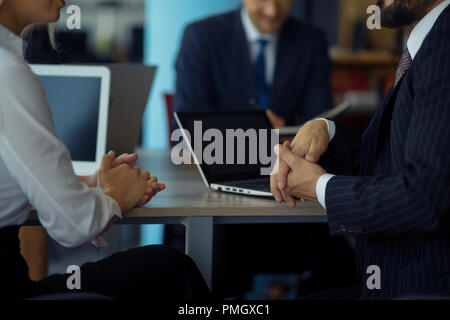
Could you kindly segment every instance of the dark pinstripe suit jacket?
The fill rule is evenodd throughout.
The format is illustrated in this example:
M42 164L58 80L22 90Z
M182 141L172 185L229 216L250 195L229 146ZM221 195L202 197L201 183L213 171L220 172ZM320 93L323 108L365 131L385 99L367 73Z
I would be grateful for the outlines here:
M338 175L329 181L326 191L326 200L328 220L331 233L338 234L354 235L357 243L357 261L362 280L362 299L385 299L412 294L450 294L450 51L450 5L439 17L401 82L395 89L391 89L363 135L357 137L337 124L336 135L320 163L327 169ZM368 290L366 283L369 276L366 272L369 265L378 265L381 270L381 289Z

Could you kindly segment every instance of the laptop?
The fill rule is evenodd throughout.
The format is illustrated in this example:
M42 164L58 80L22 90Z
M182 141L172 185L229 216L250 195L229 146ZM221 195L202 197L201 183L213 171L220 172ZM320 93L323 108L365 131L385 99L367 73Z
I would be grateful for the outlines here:
M107 67L89 66L43 65L31 65L32 70L40 79L43 85L52 114L56 132L59 137L67 147L70 153L74 170L77 175L89 175L93 173L100 167L102 158L106 151L106 145L111 72Z
M185 143L188 148L204 182L207 187L217 191L263 197L273 197L270 188L270 177L271 167L274 163L276 158L273 154L273 148L279 141L277 131L271 131L273 128L264 110L251 110L247 111L181 112L174 112L174 117L180 129L184 141L179 143ZM212 149L208 147L214 139L203 139L205 134L209 129L213 129L216 133L221 132L223 139L223 149L211 155L215 156L220 155L224 161L207 162L198 157L208 150ZM235 132L240 129L244 132L253 128L258 140L245 139L245 146L241 150L245 149L245 156L239 162L238 139L233 138L234 142L227 141L227 132ZM256 163L251 161L250 148L255 152L256 143L258 147L258 154L265 148L266 160L258 155ZM267 140L260 133L260 129L267 130ZM266 163L269 156L271 163ZM266 175L262 175L262 171L266 171ZM198 151L200 144L202 151ZM198 129L201 122L201 131ZM271 136L274 132L276 136ZM232 143L227 147L227 143Z
M148 101L157 67L151 66L124 64L111 64L106 66L111 72L111 78L110 101L107 140L107 150L114 150L117 154L128 153L132 153L139 143L142 127L142 120Z

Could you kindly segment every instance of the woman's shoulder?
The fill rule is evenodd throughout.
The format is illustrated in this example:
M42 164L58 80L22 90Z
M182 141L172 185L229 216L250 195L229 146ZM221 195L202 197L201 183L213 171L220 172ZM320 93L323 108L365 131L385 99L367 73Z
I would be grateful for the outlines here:
M4 86L12 85L16 86L23 81L27 82L32 81L32 82L37 81L35 76L27 62L20 56L13 52L5 48L0 46L0 83Z
M24 59L19 55L6 47L0 46L0 67L2 67L10 65L16 65L16 64L20 65L25 63Z
M4 47L0 46L0 77L4 76L5 77L9 77L13 74L10 73L20 72L21 73L32 73L32 72L27 63L22 57L15 53Z
M7 110L9 114L15 114L23 112L30 112L39 118L41 113L48 118L48 107L45 98L44 90L39 79L34 73L26 61L22 57L7 49L0 47L0 95L2 98L0 101L0 112Z

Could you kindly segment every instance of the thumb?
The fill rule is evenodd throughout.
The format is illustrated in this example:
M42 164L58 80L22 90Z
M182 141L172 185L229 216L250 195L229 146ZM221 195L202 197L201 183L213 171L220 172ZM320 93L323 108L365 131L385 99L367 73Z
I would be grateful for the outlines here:
M315 163L317 163L320 157L316 154L310 153L308 153L305 158L307 160L310 162Z
M306 156L305 159L311 162L316 163L318 162L323 152L322 153L321 149L317 143L312 143Z
M109 153L103 156L101 163L101 168L99 168L103 171L107 171L111 169L112 168L112 164L116 156L115 152L114 151L110 151Z
M126 163L130 165L131 165L138 160L138 155L136 154L129 154L125 153L115 158L113 162L112 163L112 168L114 168L122 164Z

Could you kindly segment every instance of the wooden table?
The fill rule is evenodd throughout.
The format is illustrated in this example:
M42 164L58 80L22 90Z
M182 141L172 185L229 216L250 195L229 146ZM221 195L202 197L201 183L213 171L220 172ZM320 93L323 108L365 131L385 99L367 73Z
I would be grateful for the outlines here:
M159 194L145 207L133 210L126 214L123 219L116 223L121 224L183 224L186 229L186 253L193 258L203 275L205 280L211 288L212 274L213 245L213 224L305 223L327 222L325 212L317 202L299 203L297 209L291 209L286 203L280 204L270 199L223 193L210 190L203 182L195 165L185 165L177 166L172 163L169 150L159 151L150 151L142 149L137 151L140 157L138 164L141 168L150 170L152 174L158 176L159 181L166 184L167 189ZM32 213L27 225L37 224L36 213Z
M159 180L167 185L167 189L154 198L146 207L131 211L121 223L134 224L173 224L182 223L186 229L186 253L191 256L196 263L210 287L212 278L213 237L213 224L297 223L309 223L326 222L326 215L324 210L317 202L299 203L297 209L292 209L285 203L279 204L272 199L254 197L216 192L206 187L195 165L185 165L177 166L172 163L170 156L170 151L159 151L137 150L140 156L139 165L144 169L150 170L152 174L158 176Z

